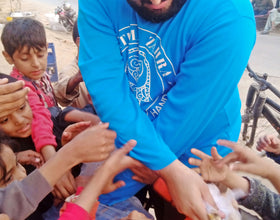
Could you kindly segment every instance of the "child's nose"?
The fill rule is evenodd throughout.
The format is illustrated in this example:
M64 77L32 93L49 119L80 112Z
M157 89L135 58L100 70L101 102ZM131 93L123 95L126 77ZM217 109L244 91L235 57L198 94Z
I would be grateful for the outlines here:
M34 56L32 59L32 66L36 66L35 67L39 66L39 62L38 58Z
M17 114L14 114L13 116L13 120L16 125L19 125L23 123L24 119L21 115Z

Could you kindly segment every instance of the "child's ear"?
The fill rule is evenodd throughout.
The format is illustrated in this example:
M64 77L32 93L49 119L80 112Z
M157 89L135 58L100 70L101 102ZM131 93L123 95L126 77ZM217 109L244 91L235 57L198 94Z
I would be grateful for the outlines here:
M12 65L13 64L14 64L13 58L5 51L2 51L2 53L8 63Z

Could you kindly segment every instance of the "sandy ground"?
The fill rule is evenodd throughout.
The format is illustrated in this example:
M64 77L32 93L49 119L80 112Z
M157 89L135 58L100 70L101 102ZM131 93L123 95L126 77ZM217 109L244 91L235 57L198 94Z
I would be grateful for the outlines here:
M55 31L50 28L50 24L46 14L54 13L55 6L47 4L34 0L22 0L22 11L29 11L35 14L35 18L41 21L46 27L47 41L54 43L55 47L58 71L62 69L64 65L67 65L75 57L76 53L76 47L72 40L72 35L63 31ZM249 86L252 81L248 76L246 70L239 84L240 94L242 102L242 114L244 110L244 105L247 91ZM4 23L7 23L6 18L10 12L11 8L10 1L6 0L0 0L0 35ZM261 135L267 133L271 133L276 134L269 124L264 121L266 120L261 120L257 132L256 139ZM5 60L3 56L0 56L0 72L9 74L12 68ZM274 80L277 84L275 85L280 85L280 78ZM265 184L270 187L274 190L270 183L264 181ZM0 44L0 51L4 50L2 44ZM240 138L239 142L244 143Z
M50 29L48 18L46 14L54 14L55 7L33 0L22 0L22 11L29 11L35 14L35 18L42 22L46 27L47 42L54 42L56 55L58 71L65 65L69 63L75 57L76 53L76 47L72 39L72 35L63 31L55 31ZM9 0L0 0L0 23L6 23L6 18L11 11L10 2ZM11 71L11 67L5 60L2 55L0 57L0 71L4 73L8 73ZM0 48L1 52L3 49L2 42ZM1 33L2 27L0 31Z

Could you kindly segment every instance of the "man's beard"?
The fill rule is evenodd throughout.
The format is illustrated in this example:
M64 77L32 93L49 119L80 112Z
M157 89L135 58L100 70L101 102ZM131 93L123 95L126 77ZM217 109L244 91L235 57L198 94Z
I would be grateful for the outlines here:
M173 0L170 6L167 10L163 11L159 10L158 11L154 10L150 10L143 6L145 2L149 2L149 0L141 0L142 5L140 6L133 0L127 0L127 1L134 10L143 18L154 23L157 23L165 21L169 19L178 13L186 1L187 0Z

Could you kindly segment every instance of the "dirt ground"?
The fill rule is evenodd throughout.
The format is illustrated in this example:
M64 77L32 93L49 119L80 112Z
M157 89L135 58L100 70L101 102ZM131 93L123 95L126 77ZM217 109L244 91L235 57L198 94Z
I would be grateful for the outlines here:
M75 45L72 39L72 35L63 31L55 31L50 29L50 23L48 19L47 14L54 14L55 7L54 6L42 3L40 1L30 0L23 0L21 5L22 11L25 11L34 13L36 19L40 21L45 25L46 29L47 41L54 43L55 48L58 71L65 65L69 63L76 56L77 50ZM10 1L6 0L0 0L0 34L2 31L3 24L7 22L6 18L9 14L11 12L11 8ZM0 71L8 74L11 70L11 66L7 63L2 55L0 57ZM0 45L1 52L3 49L2 42Z

